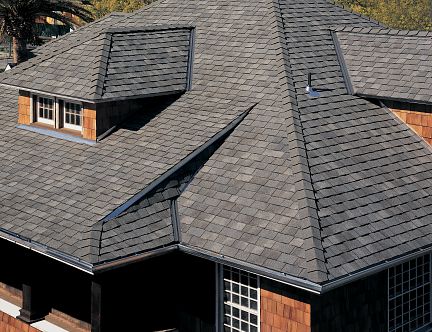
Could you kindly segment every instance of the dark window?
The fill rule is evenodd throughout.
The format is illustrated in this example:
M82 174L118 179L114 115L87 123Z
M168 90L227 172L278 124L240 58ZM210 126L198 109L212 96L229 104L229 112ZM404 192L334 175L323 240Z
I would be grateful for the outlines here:
M431 324L431 255L429 254L424 256L416 258L388 270L389 311L389 332L403 332L424 331L421 329Z

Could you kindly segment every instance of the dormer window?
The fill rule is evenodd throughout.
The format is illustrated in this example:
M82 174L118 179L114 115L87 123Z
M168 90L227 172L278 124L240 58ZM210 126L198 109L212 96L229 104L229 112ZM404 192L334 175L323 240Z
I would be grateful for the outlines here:
M37 106L37 117L36 122L44 123L50 125L55 126L54 114L55 112L55 103L54 99L50 98L43 97L39 97L38 99Z
M159 98L178 97L191 89L192 80L195 27L187 25L157 25L139 27L114 29L108 28L101 33L102 42L96 44L98 48L83 56L93 64L86 71L86 75L81 75L77 82L74 76L82 71L82 65L76 62L64 68L64 56L60 53L53 55L50 61L53 68L63 68L57 71L55 77L49 79L33 80L41 75L46 75L46 63L39 57L33 58L32 75L25 72L26 66L18 67L2 76L1 83L19 89L18 108L18 123L20 128L67 139L75 140L78 135L85 140L94 142L102 140L115 130L125 119L135 113L144 112L150 99ZM97 55L104 53L103 58Z
M55 129L66 129L75 131L77 133L81 134L82 130L83 116L83 108L82 104L75 102L53 97L37 95L33 94L31 98L33 107L32 118L30 123L39 123L45 125L51 126Z
M69 102L65 102L64 105L63 115L64 119L63 118L64 124L64 128L66 128L74 130L81 130L82 128L82 105L74 103Z

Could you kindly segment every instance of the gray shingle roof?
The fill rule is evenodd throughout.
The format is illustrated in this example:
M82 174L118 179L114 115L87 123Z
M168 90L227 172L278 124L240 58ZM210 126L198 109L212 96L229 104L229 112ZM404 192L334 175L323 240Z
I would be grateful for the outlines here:
M67 48L58 47L51 50L45 46L38 57L31 59L14 70L0 74L0 83L25 90L36 91L95 102L96 101L164 95L183 92L187 90L189 81L192 39L192 27L180 26L173 26L135 27L131 29L115 29L105 26L105 21L96 24L97 29L89 27L87 37L84 41L71 40L71 44ZM70 39L66 38L59 42L64 45Z
M61 141L16 128L16 94L3 89L0 107L0 227L91 263L95 263L178 242L190 248L234 259L280 273L321 283L431 244L432 201L429 194L432 184L432 153L425 143L387 111L359 97L348 94L330 29L336 25L375 27L376 23L346 11L324 0L255 0L243 1L219 0L217 6L210 0L188 1L162 0L136 13L115 18L115 27L121 29L165 24L196 27L192 89L178 98L161 98L146 106L146 113L134 118L100 143L90 146ZM179 185L178 214L182 232L176 242L174 225L169 223L167 201L176 197L150 203L137 202L143 208L122 219L102 220L184 161L255 104L257 104L206 161L194 161L199 170L188 186ZM105 28L101 21L50 44L55 52L61 53L72 45L85 43L86 37L95 41ZM310 98L305 91L308 71L313 73L314 85L320 92L320 98ZM159 208L145 210L156 202ZM50 52L47 45L41 55Z
M163 29L157 26L152 29L148 28L142 30L130 29L109 30L107 34L111 36L111 48L102 90L102 98L105 99L166 94L176 92L184 92L188 88L189 64L191 52L191 27L175 27L168 26Z
M119 218L114 222L108 222L101 233L99 259L100 262L104 262L118 258L132 255L139 252L144 252L148 250L165 246L174 242L174 232L171 218L170 201L166 200L149 205L145 205L139 204Z
M430 218L432 211L432 202L426 191L430 189L432 177L428 172L432 158L430 149L403 124L399 123L389 112L361 99L347 94L342 73L329 29L333 25L377 26L372 22L345 11L325 1L286 1L280 1L281 22L286 42L282 47L288 82L288 90L280 83L280 95L289 90L291 99L286 102L282 120L287 125L278 132L273 126L271 139L276 143L280 158L268 158L269 143L261 138L263 121L256 128L242 124L205 166L180 199L181 212L187 241L193 245L214 252L319 282L324 282L401 254L428 245L431 239ZM309 98L305 91L308 71L313 73L314 85L320 92L320 98ZM417 201L421 204L404 204L394 198L400 195L405 197L404 201ZM411 182L405 177L414 176ZM272 122L278 121L273 114Z
M344 28L336 32L337 41L341 50L342 63L346 65L348 84L352 86L353 93L364 96L368 96L386 99L391 99L411 101L422 103L432 103L432 33L421 31L405 31L378 29Z

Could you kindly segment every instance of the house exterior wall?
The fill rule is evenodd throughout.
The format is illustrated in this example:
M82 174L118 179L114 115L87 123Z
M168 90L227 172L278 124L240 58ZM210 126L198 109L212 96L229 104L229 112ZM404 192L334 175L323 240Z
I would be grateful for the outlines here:
M96 106L93 104L86 104L86 102L83 106L83 123L82 134L83 138L91 140L96 140L97 135L96 134Z
M40 332L39 330L19 320L0 311L0 331L5 332Z
M404 122L414 131L427 142L432 146L432 105L427 105L413 104L397 102L385 102L386 106L399 118Z
M143 103L142 99L135 99L137 100L114 101L95 104L84 103L83 108L83 127L82 134L83 138L91 140L96 140L98 136L103 134L114 126L119 124L128 117L131 113L136 111L143 107Z
M386 332L388 324L387 312L388 308L387 271L383 272L341 287L320 295L310 293L261 277L261 332L347 332Z
M329 331L336 332L383 332L387 331L387 313L388 307L387 303L388 299L387 288L387 270L383 272L341 287L317 297L314 299L312 307L312 332L325 332Z
M96 136L99 136L111 128L116 125L120 125L130 114L135 112L141 109L144 109L146 104L150 102L149 100L137 99L129 99L131 100L116 101L108 102L97 104Z
M393 113L397 116L409 126L420 136L424 139L432 146L432 113L427 113L405 110L391 109Z
M113 101L95 104L87 103L83 103L82 124L82 129L81 133L77 132L76 134L81 134L83 138L94 141L108 130L117 125L121 125L124 120L133 113L140 110L152 109L155 103L161 100L157 98L151 99L135 99L119 101ZM18 101L18 124L29 125L32 123L31 108L31 94L26 91L20 90ZM165 99L169 101L171 99L166 97ZM64 100L60 98L57 100Z
M20 90L19 92L18 103L18 123L20 124L29 125L31 121L31 110L30 103L31 105L30 93L25 91Z
M261 278L261 289L260 293L261 299L261 308L260 312L261 318L261 332L311 332L311 298L307 295L290 288L266 279Z

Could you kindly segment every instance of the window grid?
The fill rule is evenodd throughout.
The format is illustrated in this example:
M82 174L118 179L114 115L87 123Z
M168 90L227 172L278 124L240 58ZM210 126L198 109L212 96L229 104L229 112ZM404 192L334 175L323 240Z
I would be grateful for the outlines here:
M389 332L406 332L418 331L431 323L431 255L427 254L404 263L388 270L389 320Z
M224 266L223 269L224 309L224 331L227 332L235 331L248 332L259 332L259 281L258 277L252 274L229 267Z
M64 113L64 126L67 128L71 128L73 129L77 127L81 127L82 119L81 121L82 113L82 109L81 105L73 103L67 102L65 102Z
M51 123L54 121L54 100L50 98L40 97L39 96L38 111L38 120L42 122Z

